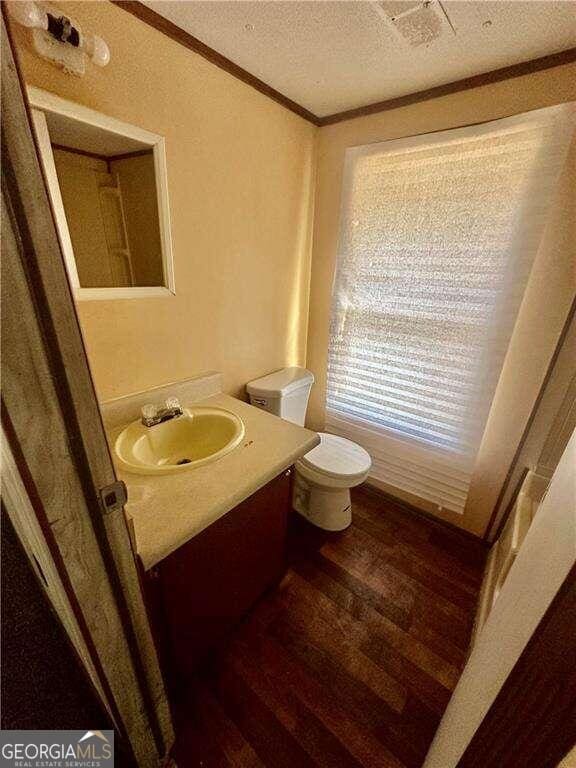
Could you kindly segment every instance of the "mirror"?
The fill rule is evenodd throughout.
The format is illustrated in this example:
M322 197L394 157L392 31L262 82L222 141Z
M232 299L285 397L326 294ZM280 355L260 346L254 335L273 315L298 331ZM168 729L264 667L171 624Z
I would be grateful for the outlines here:
M97 299L130 298L174 293L174 286L168 204L164 138L34 88L29 88L28 93L33 109L33 119L62 247L74 292L78 299Z

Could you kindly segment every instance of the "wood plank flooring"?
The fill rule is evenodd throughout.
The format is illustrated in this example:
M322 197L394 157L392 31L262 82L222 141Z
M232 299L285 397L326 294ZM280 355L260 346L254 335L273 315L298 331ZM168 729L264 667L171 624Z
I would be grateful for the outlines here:
M294 517L290 539L291 565L279 587L264 597L202 671L178 709L175 758L179 768L341 768L420 768L465 661L485 557L482 545L412 513L367 490L353 490L353 525L342 534L324 534Z

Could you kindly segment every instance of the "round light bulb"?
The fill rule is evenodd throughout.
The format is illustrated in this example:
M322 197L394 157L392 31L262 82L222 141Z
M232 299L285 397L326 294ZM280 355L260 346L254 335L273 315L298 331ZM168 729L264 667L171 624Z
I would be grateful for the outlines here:
M9 13L16 22L26 27L33 28L39 28L48 29L48 21L46 12L40 9L35 2L31 2L19 0L14 0L8 4Z
M89 35L86 39L85 48L87 53L95 65L102 67L106 66L110 60L110 52L107 44L99 35Z

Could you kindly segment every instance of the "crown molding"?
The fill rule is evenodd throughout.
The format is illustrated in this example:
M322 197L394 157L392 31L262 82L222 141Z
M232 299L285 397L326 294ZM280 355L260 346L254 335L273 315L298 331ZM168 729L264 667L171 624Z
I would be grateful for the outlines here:
M110 0L113 4L128 12L150 26L161 32L176 42L201 56L210 62L266 96L316 126L320 125L320 119L311 112L276 90L178 26L147 6L137 0Z
M138 0L109 0L114 4L225 71L319 128L350 120L415 104L424 101L530 74L576 61L576 48L571 48L557 53L472 76L456 81L417 92L320 117L295 102L247 71Z
M484 86L510 79L527 75L547 69L571 63L576 61L576 48L571 48L557 53L473 76L460 80L403 96L377 102L371 104L319 118L319 123L321 127L377 113L391 110L459 92Z

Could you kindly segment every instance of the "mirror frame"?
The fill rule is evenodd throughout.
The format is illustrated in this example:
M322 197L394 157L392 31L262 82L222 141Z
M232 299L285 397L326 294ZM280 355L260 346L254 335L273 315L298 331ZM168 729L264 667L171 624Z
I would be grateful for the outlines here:
M32 118L42 165L69 278L74 296L78 300L105 300L175 296L174 268L168 192L167 169L164 137L111 117L33 86L27 86L27 93L31 108ZM45 116L46 112L56 113L147 144L152 148L155 172L163 271L165 284L161 286L148 286L89 288L81 286L56 170L50 137Z

